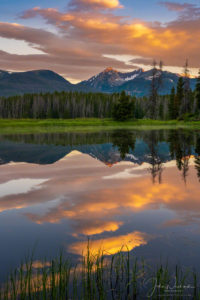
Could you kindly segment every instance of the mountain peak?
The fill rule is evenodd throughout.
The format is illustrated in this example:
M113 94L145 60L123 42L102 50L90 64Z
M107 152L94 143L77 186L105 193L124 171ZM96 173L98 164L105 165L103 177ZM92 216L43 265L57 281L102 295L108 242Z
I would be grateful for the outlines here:
M108 67L103 71L104 73L111 72L117 72L118 74L118 71L113 69L112 67Z
M146 71L142 68L139 68L134 71L137 71L142 73Z

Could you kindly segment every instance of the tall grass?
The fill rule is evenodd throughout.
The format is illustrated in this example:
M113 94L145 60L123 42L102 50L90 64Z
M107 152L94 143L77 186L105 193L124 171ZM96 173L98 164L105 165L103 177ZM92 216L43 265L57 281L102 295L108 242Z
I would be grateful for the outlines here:
M200 121L189 121L167 120L158 120L144 119L130 120L123 122L115 121L111 119L84 118L78 118L76 119L0 119L0 130L1 134L26 133L33 133L64 132L71 132L76 131L80 132L89 131L93 132L101 130L128 129L135 129L142 130L151 129L149 130L158 129L176 129L180 128L187 129L200 129Z
M146 299L200 299L199 279L197 273L189 270L183 272L177 265L174 271L169 269L168 264L164 265L160 265L154 268L144 262L146 261L136 259L131 256L127 248L125 252L121 251L114 255L109 255L100 249L98 254L93 255L88 244L87 252L82 258L77 265L72 265L69 259L65 259L61 253L58 258L54 259L49 262L46 261L37 263L34 262L33 257L27 258L25 263L22 262L20 267L12 272L9 276L6 282L1 285L0 292L0 299L7 300L33 300L37 299L46 300L52 300L57 299L62 300L66 299L71 300L105 300L109 299L113 300Z

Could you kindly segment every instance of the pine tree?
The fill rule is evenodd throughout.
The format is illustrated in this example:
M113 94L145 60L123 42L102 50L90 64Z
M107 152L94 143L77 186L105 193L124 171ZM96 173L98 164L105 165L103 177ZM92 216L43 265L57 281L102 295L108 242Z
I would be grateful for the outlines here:
M183 96L182 111L185 114L190 112L190 75L188 67L188 61L187 59L184 67L184 92Z
M177 92L175 98L174 112L174 116L176 119L179 115L180 107L183 102L184 94L184 82L182 77L180 77L177 84Z
M131 151L133 152L135 148L135 142L136 140L134 135L132 131L124 130L116 130L112 135L112 139L113 147L117 147L120 154L121 159L125 160L126 154L127 154Z
M164 105L162 99L161 99L159 107L159 117L162 121L164 118Z
M119 99L117 103L116 102L113 108L113 118L118 121L124 121L129 119L133 117L133 102L131 101L129 96L123 91L121 94Z
M199 74L197 79L195 91L195 96L197 105L197 109L200 110L200 71L199 69Z
M157 63L154 59L152 66L153 66L151 77L152 77L150 90L149 101L149 108L150 118L152 119L156 119L157 112L156 109L157 109L158 95L159 90L162 85L162 75L163 63L161 60L159 64L159 69L155 68L157 67Z
M170 119L174 119L176 117L175 112L175 95L176 97L175 93L175 89L174 86L171 90L170 98L169 103L169 117Z

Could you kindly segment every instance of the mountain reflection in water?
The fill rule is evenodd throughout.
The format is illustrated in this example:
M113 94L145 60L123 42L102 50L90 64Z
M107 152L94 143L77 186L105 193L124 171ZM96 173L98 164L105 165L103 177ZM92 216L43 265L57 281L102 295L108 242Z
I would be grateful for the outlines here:
M63 246L70 255L80 255L87 244L87 236L91 238L93 250L97 251L99 247L104 248L108 254L117 253L124 244L136 255L141 256L153 262L157 261L160 257L174 261L179 260L190 266L197 266L200 256L200 221L200 199L199 195L200 163L200 132L182 131L129 131L122 130L111 132L51 134L19 135L0 136L0 227L1 249L0 261L4 273L11 265L16 266L25 253L38 241L37 258L54 255L59 248Z

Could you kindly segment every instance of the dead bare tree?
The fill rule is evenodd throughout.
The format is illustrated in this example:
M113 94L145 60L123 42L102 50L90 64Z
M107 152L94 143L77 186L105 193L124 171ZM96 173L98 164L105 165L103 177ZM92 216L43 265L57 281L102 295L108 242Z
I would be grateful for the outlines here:
M163 63L164 62L160 61L159 66L159 68L157 68L157 64L156 60L153 60L153 64L152 65L153 67L151 77L150 95L149 98L149 106L150 118L152 119L156 119L157 113L157 112L158 92L162 85L162 75Z
M184 95L182 108L182 112L184 113L188 113L190 109L190 76L188 60L187 58L184 66Z

